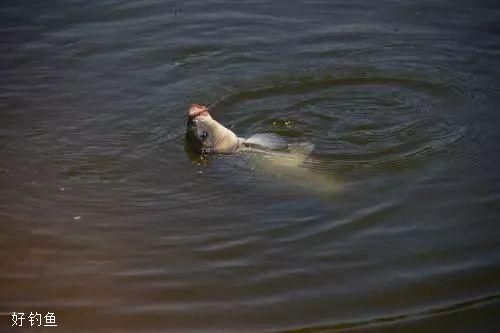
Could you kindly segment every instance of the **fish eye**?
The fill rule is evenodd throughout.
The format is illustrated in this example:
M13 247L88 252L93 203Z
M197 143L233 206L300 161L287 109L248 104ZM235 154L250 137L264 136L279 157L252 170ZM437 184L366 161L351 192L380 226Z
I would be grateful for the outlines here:
M203 131L200 136L203 140L204 139L208 138L209 135L207 131Z

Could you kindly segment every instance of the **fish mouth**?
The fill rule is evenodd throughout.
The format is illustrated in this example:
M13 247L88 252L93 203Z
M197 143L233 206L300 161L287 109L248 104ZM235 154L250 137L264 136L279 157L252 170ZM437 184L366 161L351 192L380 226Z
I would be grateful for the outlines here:
M198 117L210 117L209 110L206 106L201 105L197 104L192 104L188 110L188 124L191 120L192 121Z
M208 112L208 108L205 106L198 104L192 104L188 110L188 116L191 117L195 117L206 111L207 112Z

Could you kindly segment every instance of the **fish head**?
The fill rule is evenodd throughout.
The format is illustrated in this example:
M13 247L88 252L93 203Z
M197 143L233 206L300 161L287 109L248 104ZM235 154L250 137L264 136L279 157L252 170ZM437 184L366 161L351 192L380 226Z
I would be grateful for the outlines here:
M237 137L233 133L212 118L207 107L202 105L194 104L188 109L186 140L193 151L200 153L223 152L224 142L233 137L231 136ZM225 132L230 131L229 135Z

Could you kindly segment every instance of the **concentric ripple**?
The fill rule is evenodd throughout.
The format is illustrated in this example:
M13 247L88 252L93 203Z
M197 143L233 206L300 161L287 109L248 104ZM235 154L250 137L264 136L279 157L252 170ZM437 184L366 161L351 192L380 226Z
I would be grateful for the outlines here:
M321 163L315 163L312 167L323 172L339 172L348 177L360 172L367 173L396 170L414 170L437 154L445 152L449 154L461 154L459 144L469 133L467 126L454 117L446 104L448 100L457 97L453 90L435 82L398 78L387 78L368 75L364 77L326 78L294 78L284 83L274 83L257 89L240 91L222 98L214 105L214 109L227 117L237 112L239 119L230 120L233 130L242 132L246 135L257 132L271 132L287 137L293 142L311 142L315 144L315 155Z

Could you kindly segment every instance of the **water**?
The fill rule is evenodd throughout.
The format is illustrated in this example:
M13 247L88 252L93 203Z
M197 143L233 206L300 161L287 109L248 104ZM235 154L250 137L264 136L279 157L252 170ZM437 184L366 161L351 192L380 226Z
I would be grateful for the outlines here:
M15 331L6 312L55 312L60 332L326 332L496 332L500 313L500 229L498 225L500 202L499 146L500 7L495 1L188 1L117 1L4 1L0 8L0 231L0 321L2 330ZM301 180L252 169L241 156L221 156L198 166L184 148L185 112L190 103L212 104L214 117L243 137L259 132L277 133L291 142L313 143L316 163L306 166L307 172L339 184L339 191L323 192Z

